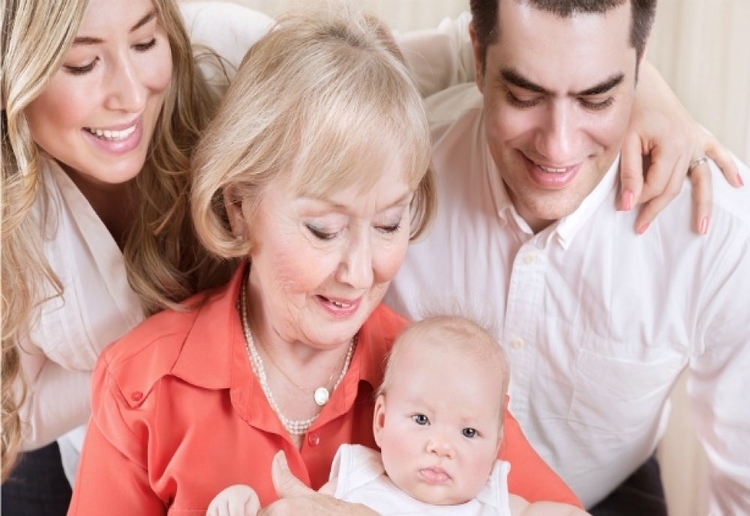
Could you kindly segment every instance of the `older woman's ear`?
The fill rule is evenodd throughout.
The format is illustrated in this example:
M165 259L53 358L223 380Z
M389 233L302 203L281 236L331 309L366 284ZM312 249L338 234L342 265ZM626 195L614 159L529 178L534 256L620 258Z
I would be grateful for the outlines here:
M247 223L243 209L243 197L240 193L238 187L234 185L230 185L223 189L223 198L225 207L232 232L238 240L245 239Z

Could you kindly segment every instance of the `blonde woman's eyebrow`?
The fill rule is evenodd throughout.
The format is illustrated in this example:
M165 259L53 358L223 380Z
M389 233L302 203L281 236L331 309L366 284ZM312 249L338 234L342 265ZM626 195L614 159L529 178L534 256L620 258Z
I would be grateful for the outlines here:
M156 10L152 10L136 22L129 32L132 33L136 31L157 17ZM104 41L100 38L96 37L83 36L79 36L74 39L73 44L74 46L81 45L101 44Z

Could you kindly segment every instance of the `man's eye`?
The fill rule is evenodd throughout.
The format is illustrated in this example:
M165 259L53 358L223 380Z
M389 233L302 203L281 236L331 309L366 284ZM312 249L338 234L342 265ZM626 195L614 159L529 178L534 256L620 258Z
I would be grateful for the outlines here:
M462 434L466 437L468 438L472 438L476 437L477 433L476 429L468 427L462 430Z
M584 98L580 98L579 101L582 106L588 110L597 111L603 110L611 106L614 102L614 98L612 97L605 98L607 99L597 101L593 100L589 100Z
M424 425L429 425L429 420L427 416L423 414L416 414L412 416L413 421L419 425L425 426Z
M519 108L528 108L533 107L539 103L541 97L536 97L529 99L524 99L518 98L514 94L507 90L506 97L509 103L513 106Z

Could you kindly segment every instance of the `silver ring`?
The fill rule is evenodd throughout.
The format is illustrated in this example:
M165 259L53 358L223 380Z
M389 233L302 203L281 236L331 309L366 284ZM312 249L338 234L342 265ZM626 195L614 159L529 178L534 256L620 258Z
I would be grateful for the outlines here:
M690 162L690 163L688 167L688 173L689 173L695 168L703 164L708 162L708 158L706 156L702 156L702 157L696 159Z

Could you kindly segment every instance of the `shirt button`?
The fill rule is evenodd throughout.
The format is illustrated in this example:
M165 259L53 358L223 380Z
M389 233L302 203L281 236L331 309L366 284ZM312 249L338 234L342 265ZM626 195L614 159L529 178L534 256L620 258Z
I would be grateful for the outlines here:
M320 444L320 437L318 433L310 433L308 436L308 444L314 447Z
M525 256L523 260L525 264L530 265L534 263L535 261L535 254L531 253L530 253L526 255Z
M517 350L521 349L525 346L525 342L520 338L514 338L511 342L511 347Z
M136 391L131 394L131 399L136 402L141 400L143 397L143 393L139 391Z

